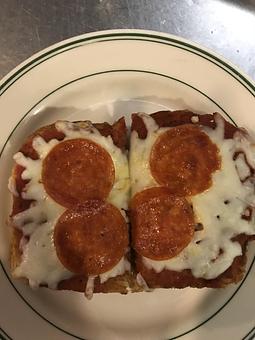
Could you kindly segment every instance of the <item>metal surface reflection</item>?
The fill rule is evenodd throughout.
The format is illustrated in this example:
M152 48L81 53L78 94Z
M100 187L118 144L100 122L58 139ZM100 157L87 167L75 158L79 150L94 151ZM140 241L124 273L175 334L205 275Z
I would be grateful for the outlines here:
M66 0L38 1L26 0L22 1L14 0L0 0L1 9L0 14L0 78L21 62L36 52L60 40L83 33L106 29L123 28L136 28L157 30L177 35L189 39L215 51L234 63L255 80L255 41L253 37L255 30L255 2L251 0L220 1L216 0L95 0Z

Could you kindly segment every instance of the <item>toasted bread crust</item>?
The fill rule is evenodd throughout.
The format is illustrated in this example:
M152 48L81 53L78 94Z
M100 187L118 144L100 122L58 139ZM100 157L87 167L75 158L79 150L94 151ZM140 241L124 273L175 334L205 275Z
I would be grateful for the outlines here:
M245 266L247 261L246 252L247 244L249 240L249 237L245 235L240 235L235 239L242 245L242 251L243 255L236 257L233 262L231 266L223 273L215 279L208 280L201 278L197 278L193 276L191 270L184 270L180 272L169 270L164 270L157 274L153 269L149 269L142 263L142 258L138 255L136 259L136 270L141 273L147 284L151 288L179 288L192 287L201 288L205 287L214 288L223 288L232 283L237 283L243 278L245 271Z
M209 280L194 277L190 270L184 270L180 272L169 270L163 270L159 273L157 273L152 269L148 269L144 264L140 255L136 253L135 260L135 265L136 271L141 273L147 284L151 288L177 288L194 287L201 288L205 287L218 288L222 288L232 283L237 283L243 278L245 271L245 266L247 261L246 254L246 250L248 242L254 239L254 236L248 236L243 234L238 236L234 239L241 244L242 250L242 255L235 258L231 266L223 273L215 279ZM201 115L185 110L180 110L178 111L161 111L151 114L151 116L155 121L159 127L174 127L180 125L192 123L215 128L216 126L214 115L209 114ZM132 114L132 121L131 130L136 131L140 139L145 139L147 135L147 129L141 117L136 114ZM240 129L226 121L225 122L225 139L233 138L234 133ZM196 122L192 121L192 117L199 117L199 121Z
M123 294L127 294L129 291L136 292L142 291L142 288L137 284L134 273L130 272L126 272L125 274L112 278L108 279L105 283L101 284L98 277L95 279L94 288L94 293L106 293L117 292ZM58 286L58 290L71 290L80 292L84 292L87 282L87 278L83 276L75 276L67 280L61 281Z
M176 111L159 111L151 114L151 116L155 121L159 127L174 127L180 125L193 123L194 124L198 124L209 127L214 128L216 127L216 125L213 114L205 114L201 115L187 110L178 110ZM132 116L132 120L131 131L136 131L140 139L145 139L147 135L146 127L142 119L135 112ZM232 138L234 133L239 129L225 120L225 138ZM196 123L192 122L192 117L198 117L199 121Z

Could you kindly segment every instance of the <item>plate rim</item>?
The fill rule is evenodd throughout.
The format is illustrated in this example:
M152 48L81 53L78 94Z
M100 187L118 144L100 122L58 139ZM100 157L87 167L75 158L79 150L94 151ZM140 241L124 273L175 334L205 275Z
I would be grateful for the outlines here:
M241 84L255 97L255 84L253 80L239 68L220 55L205 47L192 41L171 34L150 30L123 29L117 30L106 30L83 34L66 39L50 46L36 53L17 66L5 76L4 76L0 82L0 98L9 88L9 87L21 77L42 62L49 60L43 57L54 57L55 55L51 53L58 52L63 53L73 48L79 47L94 42L94 43L98 42L102 39L112 36L114 40L120 40L119 37L125 37L125 40L144 40L142 39L134 39L138 37L143 37L145 41L151 41L144 38L151 38L154 43L161 40L165 41L167 45L172 45L168 42L182 44L187 47L194 50L200 53L194 53L201 57L205 57L204 55L216 61L215 64L226 72L231 71L230 75ZM177 339L195 330L221 311L241 287L252 268L255 258L255 256L244 278L236 290L222 307L211 316L195 327L186 332L172 338L170 339ZM84 339L61 329L55 325L54 326L58 329L66 333L79 339ZM5 148L6 141L1 149L0 158ZM11 339L9 335L1 328L0 329L7 337ZM23 116L13 130L13 132L24 118ZM252 333L253 333L254 327L244 338L244 339ZM213 61L207 58L206 57L207 61ZM185 51L190 51L184 48L183 48ZM248 87L243 84L244 82ZM127 37L133 37L130 39ZM109 39L105 41L111 41ZM10 136L7 139L8 142Z
M243 81L255 92L255 80L254 80L237 66L219 53L214 52L213 50L206 47L191 40L186 39L179 36L154 30L132 29L115 29L111 30L101 30L74 36L51 45L33 54L33 55L26 59L5 75L0 81L0 97L8 88L3 93L3 90L9 82L21 72L27 70L34 62L39 61L52 52L54 52L76 44L80 42L82 46L88 44L94 40L103 39L112 36L114 41L118 37L126 37L130 36L134 38L137 37L151 38L155 42L158 40L162 40L168 43L170 42L184 45L188 48L194 49L201 54L213 59L218 63L224 66L224 70L228 69L241 79ZM254 93L250 93L254 96Z

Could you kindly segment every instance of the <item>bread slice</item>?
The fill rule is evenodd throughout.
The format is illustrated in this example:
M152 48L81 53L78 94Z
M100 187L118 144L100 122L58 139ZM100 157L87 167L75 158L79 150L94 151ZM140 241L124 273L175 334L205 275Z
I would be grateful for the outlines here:
M17 214L26 211L33 204L33 200L25 199L21 195L28 181L22 179L21 175L24 169L22 166L16 163L13 168L11 179L10 181L13 201L13 205L10 220L10 224L12 231L12 236L10 258L11 271L15 274L15 271L21 263L22 259L22 247L20 247L23 234L21 230L15 227L13 220ZM124 294L130 291L137 291L141 290L135 279L134 275L131 270L127 270L121 275L111 277L102 283L97 276L94 281L94 292L101 292L105 293L116 292ZM125 153L126 153L127 143L127 131L124 118L121 118L112 125L105 123L97 123L92 125L101 135L112 139L114 145ZM57 129L55 123L41 128L29 136L19 151L26 157L28 157L34 160L38 159L38 155L33 147L32 143L35 137L41 136L44 141L48 142L54 139L61 141L66 136ZM88 281L88 276L79 274L73 274L73 276L59 282L55 289L66 290L71 290L81 292L85 291ZM74 122L78 129L87 126L88 122ZM41 283L40 286L47 286L47 284ZM130 254L126 254L125 257L129 258ZM23 278L28 281L26 277Z
M208 279L203 277L194 276L191 270L187 268L177 271L166 267L160 270L156 270L152 265L148 265L143 256L137 250L135 253L135 266L137 273L140 273L147 284L149 288L174 288L195 287L200 288L204 287L221 288L233 283L239 282L243 277L245 272L247 243L254 239L255 229L253 226L253 235L246 234L241 231L231 239L240 244L241 252L240 256L235 256L233 262L226 270L216 277ZM148 138L150 125L155 123L158 128L170 128L190 124L197 126L208 128L212 130L216 128L217 124L217 114L208 114L200 115L196 113L185 110L177 111L162 111L154 113L150 115L150 119L147 123L143 118L143 114L136 113L132 115L130 157L131 181L131 191L133 191L133 196L138 192L142 191L146 188L154 185L144 182L145 173L143 173L143 178L144 186L138 184L137 174L132 168L136 167L135 162L143 157L141 153L145 150L139 147L139 141L146 141ZM224 139L233 139L236 132L242 135L246 135L245 131L224 120ZM250 220L250 223L254 225L253 218L254 211L253 207L248 206L249 213L241 217ZM249 176L254 177L254 165L249 164L251 172ZM132 242L134 249L136 246L136 235L133 231L133 237ZM135 212L131 210L131 215L132 227L134 228L133 224L135 217ZM140 169L149 169L148 165L140 165ZM136 152L136 157L131 154Z

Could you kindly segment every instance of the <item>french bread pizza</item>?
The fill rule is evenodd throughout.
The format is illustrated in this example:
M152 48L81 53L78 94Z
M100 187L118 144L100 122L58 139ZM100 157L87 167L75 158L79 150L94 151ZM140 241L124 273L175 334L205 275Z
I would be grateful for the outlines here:
M247 243L255 236L254 210L255 196L254 192L255 146L246 131L236 127L225 120L218 113L201 115L186 111L162 111L149 115L136 113L132 117L129 163L131 183L131 195L130 212L132 228L132 246L135 251L135 268L149 288L161 288L208 287L219 288L241 280L245 271Z
M10 222L12 228L11 267L13 277L26 279L31 287L46 286L53 289L61 289L81 291L90 298L94 292L119 292L124 294L138 288L131 272L129 248L129 230L126 212L128 207L129 193L129 174L126 148L127 142L127 132L124 117L111 125L107 123L93 124L89 121L77 122L58 121L54 124L41 128L29 137L14 158L15 163L9 183L9 188L13 197L13 204Z
M10 261L12 275L16 278L23 279L33 288L43 286L48 288L84 292L89 299L95 293L119 292L123 294L158 288L210 287L221 288L241 280L245 272L247 243L255 238L254 207L255 147L251 138L246 131L231 124L217 113L200 115L189 111L162 111L151 114L133 113L129 139L124 117L111 125L107 123L95 124L88 121L78 122L59 121L39 129L26 139L20 149L14 156L14 164L9 184L13 202L9 222L12 232Z

